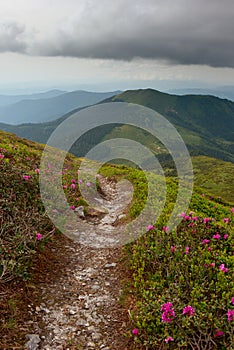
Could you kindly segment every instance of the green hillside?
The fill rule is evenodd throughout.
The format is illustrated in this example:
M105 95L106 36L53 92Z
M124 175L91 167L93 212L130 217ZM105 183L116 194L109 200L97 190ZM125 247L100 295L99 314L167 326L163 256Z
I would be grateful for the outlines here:
M151 108L165 116L178 130L185 142L192 156L202 155L209 156L234 163L234 102L211 96L188 95L184 96L171 95L150 89L145 90L137 90L127 91L106 100L103 102L115 102L122 101L139 104ZM148 134L148 138L144 131L131 127L123 126L109 125L94 129L82 137L72 148L70 152L78 156L84 156L90 148L103 140L123 135L128 138L143 142L146 146L153 145L152 151L156 154L166 153L162 146ZM12 132L22 137L42 143L46 143L50 135L60 122L77 110L75 110L61 118L51 122L36 124L26 124L15 126L0 123L0 129L8 132Z
M180 96L167 94L151 89L143 90L127 91L114 97L109 100L116 101L121 101L139 104L150 108L158 112L164 116L177 128L184 140L192 155L205 155L229 161L234 161L234 103L230 101L211 96L188 95Z
M134 349L157 349L169 336L173 338L172 349L197 347L205 349L215 344L215 348L231 349L233 340L232 329L232 308L231 302L233 287L233 232L232 228L233 212L231 205L212 195L231 190L229 174L215 188L215 181L211 184L216 193L206 184L208 167L217 170L217 176L221 176L221 168L225 174L233 170L232 164L199 157L194 159L195 175L207 193L202 189L195 187L188 213L183 213L183 222L171 233L167 233L166 225L177 196L177 180L172 178L167 178L167 189L166 204L157 223L149 222L150 227L146 228L147 233L135 242L126 246L124 252L126 267L126 286L123 298L130 296L131 304L130 321L138 335L134 337L130 328L128 334L130 343ZM1 289L0 312L1 316L0 331L4 336L3 348L13 348L25 344L25 333L29 330L23 323L27 314L29 299L23 297L22 290L35 291L37 284L35 277L30 281L37 266L41 266L40 259L44 250L55 251L58 238L62 239L61 244L65 244L64 238L55 228L47 216L40 195L38 176L41 156L44 146L0 131L0 285ZM107 164L101 168L101 174L117 180L125 178L132 182L134 189L133 201L125 212L127 221L137 217L143 208L147 197L147 186L145 174L141 170ZM70 206L86 205L80 194L78 185L73 189L71 185L75 181L80 160L68 154L65 161L63 174L64 192ZM174 323L174 315L168 324L161 321L163 305L170 302L177 317ZM160 176L151 175L155 185L155 195L159 196ZM44 269L39 271L42 279L47 267L44 264ZM182 310L187 310L183 316Z

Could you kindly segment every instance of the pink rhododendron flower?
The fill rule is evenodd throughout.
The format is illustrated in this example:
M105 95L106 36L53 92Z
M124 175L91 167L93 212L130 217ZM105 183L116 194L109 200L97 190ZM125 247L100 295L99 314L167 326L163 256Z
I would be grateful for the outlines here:
M229 310L228 308L227 316L228 318L228 322L232 322L230 321L234 320L234 310Z
M224 223L229 223L229 218L225 218L223 219Z
M168 231L169 227L165 226L163 226L163 231L166 232Z
M162 322L164 322L168 323L172 322L173 317L175 317L175 313L174 311L173 304L170 302L166 302L168 303L163 304L161 308L161 311L163 311L162 315L161 319L162 317Z
M225 239L229 238L228 237L228 234L226 234L222 237Z
M76 186L73 182L71 185L72 190L73 189L77 188L76 187Z
M228 272L228 268L225 267L225 264L221 264L219 267L220 270L225 273Z
M42 234L41 233L37 233L36 236L36 240L38 240L38 241L42 239Z
M212 238L215 239L220 239L221 238L220 234L216 233L215 236L214 234Z
M193 316L195 312L194 308L192 306L188 305L189 306L184 307L183 312L184 315Z
M30 159L30 157L27 156L26 159L28 162Z
M170 310L173 306L174 305L170 302L166 302L168 303L164 303L161 307L161 311L166 311Z
M206 217L208 218L204 218L203 221L205 223L209 222L210 220L210 218Z
M154 226L152 225L148 225L146 228L147 231L155 229L154 228Z
M190 248L187 246L185 248L185 254L188 255L189 253Z
M90 181L89 183L88 181L86 184L87 187L90 187L91 185Z
M72 179L71 182L74 183L77 181L74 179Z
M32 177L29 175L23 175L23 179L28 180Z
M214 337L219 337L224 335L224 333L222 331L218 330L217 329L214 335Z
M203 244L207 244L211 241L209 239L205 239L202 241Z
M78 182L78 184L82 184L83 182L83 180L81 178Z
M170 249L171 252L175 252L176 247L175 246L171 246Z
M136 328L135 327L132 331L133 336L134 335L138 335L139 334L139 330Z
M188 215L185 215L184 218L186 220L190 220L192 218Z
M63 185L63 188L66 189L67 187L67 185Z
M5 156L2 154L0 154L0 159L4 159Z
M193 221L196 221L200 218L197 216L193 217L192 218Z
M234 297L231 298L231 303L234 304Z
M71 206L70 207L71 210L75 210L75 206L73 205Z
M36 167L35 172L40 173L40 169L38 167L37 169Z
M232 213L234 213L234 206L231 210Z
M165 340L166 344L167 343L170 341L174 341L174 339L170 336L168 336Z

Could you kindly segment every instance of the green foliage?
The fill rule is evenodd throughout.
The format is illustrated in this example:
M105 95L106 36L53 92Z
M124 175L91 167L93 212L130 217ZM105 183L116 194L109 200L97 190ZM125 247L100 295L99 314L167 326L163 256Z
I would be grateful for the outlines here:
M234 287L233 230L233 214L230 207L223 205L198 194L194 194L191 204L191 213L186 216L176 230L169 232L157 223L154 229L149 231L135 243L128 247L131 251L130 259L133 282L132 287L136 301L136 310L132 315L135 327L139 330L139 335L135 338L136 342L142 344L145 349L177 349L181 348L188 349L233 349L233 320L228 323L227 311L233 309L232 299ZM171 318L171 322L163 322L162 317L163 312L162 305L168 302L172 303L175 316ZM193 315L183 314L183 309L190 305L195 310ZM175 340L166 342L167 338L171 337ZM228 268L227 272L222 271L222 263L224 269ZM218 331L224 332L219 337Z

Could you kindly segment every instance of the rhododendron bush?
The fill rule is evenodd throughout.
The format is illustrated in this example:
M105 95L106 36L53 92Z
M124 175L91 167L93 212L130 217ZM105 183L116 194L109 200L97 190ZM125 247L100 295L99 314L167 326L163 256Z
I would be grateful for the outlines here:
M130 259L133 276L133 286L135 305L131 313L134 326L138 329L138 333L135 337L136 348L145 349L233 349L234 343L233 333L234 325L234 272L233 209L227 206L215 203L198 195L194 195L191 206L196 207L198 202L203 204L198 207L203 212L203 216L194 212L181 213L182 221L180 225L170 233L162 227L156 226L147 231L146 235L130 247L131 251Z

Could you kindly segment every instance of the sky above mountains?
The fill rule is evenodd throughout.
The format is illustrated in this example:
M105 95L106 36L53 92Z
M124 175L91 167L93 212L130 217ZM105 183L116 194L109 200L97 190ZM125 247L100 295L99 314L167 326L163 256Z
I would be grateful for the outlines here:
M107 0L9 0L0 2L0 55L1 77L0 91L12 89L22 89L54 87L67 88L92 88L97 90L134 88L150 86L156 88L190 86L234 85L234 0L196 0L118 0L114 2Z

